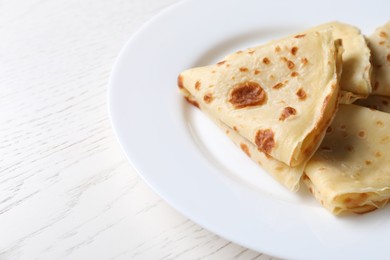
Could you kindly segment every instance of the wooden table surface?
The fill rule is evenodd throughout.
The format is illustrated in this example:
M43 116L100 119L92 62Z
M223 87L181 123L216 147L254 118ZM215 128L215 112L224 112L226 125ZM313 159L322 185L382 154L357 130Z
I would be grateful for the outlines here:
M177 0L29 0L0 1L0 137L0 259L263 259L274 259L267 255L247 249L224 239L202 228L173 209L153 192L137 174L126 159L114 135L110 124L107 105L107 91L109 74L118 52L132 34L146 21L163 9L173 4Z

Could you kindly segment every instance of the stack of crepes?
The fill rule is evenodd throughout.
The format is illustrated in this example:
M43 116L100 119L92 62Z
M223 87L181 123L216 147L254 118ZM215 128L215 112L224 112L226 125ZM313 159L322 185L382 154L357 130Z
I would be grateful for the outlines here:
M272 41L266 44L233 53L214 65L189 69L181 73L178 78L178 86L181 92L188 101L199 108L220 126L226 133L245 153L290 190L297 191L301 181L305 184L320 203L334 214L344 212L365 213L383 206L390 200L390 152L390 97L390 73L390 23L378 28L372 36L366 37L354 26L337 22L331 22L279 40Z

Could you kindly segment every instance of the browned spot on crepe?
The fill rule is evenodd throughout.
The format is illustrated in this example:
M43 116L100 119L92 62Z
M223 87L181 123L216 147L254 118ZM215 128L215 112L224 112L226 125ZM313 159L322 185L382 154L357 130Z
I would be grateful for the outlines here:
M383 127L384 125L384 123L382 121L378 120L377 122L376 120L376 125L379 127Z
M279 89L285 85L281 82L280 82L276 84L271 88L275 89Z
M257 146L259 151L266 152L264 153L269 154L275 146L274 133L271 129L260 129L262 130L258 130L255 139L255 143Z
M379 36L383 38L387 38L387 36L388 36L386 32L381 31L379 34Z
M291 71L295 66L295 64L290 60L288 60L287 62L287 66Z
M183 76L181 75L179 75L177 80L177 84L180 89L183 89L184 87L183 80Z
M282 113L279 118L280 121L284 121L287 118L293 115L296 115L296 109L293 108L288 106L283 109Z
M207 103L208 104L212 102L213 100L214 99L212 94L210 93L206 93L208 94L205 94L203 98L206 104Z
M359 137L364 138L366 135L365 131L361 130L363 131L359 131L358 134Z
M242 144L241 142L240 147L245 154L247 154L247 156L251 157L251 155L249 149L247 145L243 143Z
M271 63L271 61L266 57L264 58L263 59L263 63L267 65Z
M291 51L291 54L295 56L298 50L298 47L294 46L293 48L292 46L290 53Z
M301 38L305 37L306 34L297 34L299 35L295 35L294 38Z
M297 97L298 95L299 100L303 100L302 101L306 99L307 95L305 91L301 88L296 92Z
M201 86L201 85L200 81L196 81L195 85L195 89L198 90L200 90Z
M231 92L229 101L236 109L243 108L251 106L255 106L264 104L266 101L266 94L262 87L258 84L258 83L249 81L247 82L240 83L234 86Z
M299 73L294 71L294 72L291 73L291 77L295 77L299 75Z

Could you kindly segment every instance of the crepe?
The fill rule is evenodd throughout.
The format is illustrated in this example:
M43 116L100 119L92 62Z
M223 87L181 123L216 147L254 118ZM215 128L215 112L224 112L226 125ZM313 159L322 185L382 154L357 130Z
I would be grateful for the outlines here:
M381 27L377 28L374 34L368 37L369 44L372 54L372 59L374 79L373 89L372 93L375 95L381 95L390 96L390 33L390 21Z
M243 137L235 131L219 121L219 127L225 130L225 132L236 145L241 148L242 151L254 161L257 163L280 183L290 190L294 192L298 191L300 186L300 182L305 164L302 164L295 167L290 167L283 163L263 153L258 151L257 147Z
M358 28L348 24L337 22L330 22L310 29L307 31L316 31L328 28L331 28L334 39L342 39L344 51L342 55L342 67L343 67L340 81L340 85L342 92L340 103L350 104L358 99L367 97L372 92L371 79L372 67L370 61L370 52L366 40Z
M331 123L338 105L339 87L338 83L340 71L342 47L340 41L333 38L329 30L297 35L229 55L222 61L214 65L190 69L181 73L178 78L178 86L184 96L194 104L207 109L209 115L219 120L256 146L258 150L290 166L297 166L307 161L317 148L323 137L327 126Z
M334 214L345 212L365 213L384 206L388 201L390 197L390 155L390 134L388 130L390 125L390 114L355 105L341 105L335 118L318 150L306 165L304 181L317 199Z
M304 164L302 164L296 167L290 167L266 154L259 151L255 145L246 139L242 137L239 133L222 122L216 118L212 117L209 112L207 107L200 104L194 103L197 102L190 97L189 96L188 101L195 104L217 124L233 142L237 146L249 157L258 164L272 176L280 183L290 190L294 192L298 191L300 185L300 181L303 174Z
M377 96L371 95L366 99L357 100L354 104L366 107L384 112L389 113L390 113L390 97L382 96Z

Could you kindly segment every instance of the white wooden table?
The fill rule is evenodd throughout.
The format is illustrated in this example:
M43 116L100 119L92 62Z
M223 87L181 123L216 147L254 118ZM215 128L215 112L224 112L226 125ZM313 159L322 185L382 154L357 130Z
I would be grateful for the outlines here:
M115 138L109 122L107 103L107 86L110 70L119 51L131 34L150 18L178 0L14 0L10 1L0 0L0 243L0 259L212 259L271 259L266 255L255 252L228 241L200 227L171 208L146 185L128 163Z

